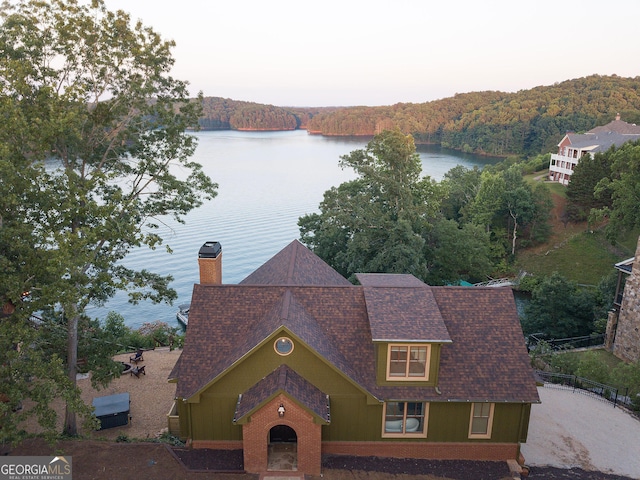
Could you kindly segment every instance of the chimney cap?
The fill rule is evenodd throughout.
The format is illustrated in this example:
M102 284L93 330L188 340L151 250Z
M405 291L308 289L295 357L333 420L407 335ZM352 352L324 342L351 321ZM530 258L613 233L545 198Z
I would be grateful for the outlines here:
M205 242L198 252L198 258L216 258L221 252L222 248L220 243L212 241L210 242Z

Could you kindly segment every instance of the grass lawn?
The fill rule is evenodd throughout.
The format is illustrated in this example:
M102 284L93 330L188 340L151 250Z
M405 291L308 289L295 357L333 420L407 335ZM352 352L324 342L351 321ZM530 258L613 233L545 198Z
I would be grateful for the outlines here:
M566 355L574 355L580 360L583 358L589 353L597 356L598 360L612 369L624 362L616 357L610 352L603 348L601 349L596 349L585 351L581 351L567 352Z
M623 259L618 254L613 252L609 246L603 232L597 232L591 233L584 232L576 234L557 246L550 246L547 251L529 255L524 253L518 257L518 267L534 275L549 275L555 271L578 284L597 285L602 278L610 274L613 270L613 265Z

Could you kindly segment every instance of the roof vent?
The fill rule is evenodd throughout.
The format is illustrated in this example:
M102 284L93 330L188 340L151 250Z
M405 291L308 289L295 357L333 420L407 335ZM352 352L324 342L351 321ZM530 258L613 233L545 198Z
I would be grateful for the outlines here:
M221 251L222 250L220 242L205 242L198 252L198 258L217 258Z

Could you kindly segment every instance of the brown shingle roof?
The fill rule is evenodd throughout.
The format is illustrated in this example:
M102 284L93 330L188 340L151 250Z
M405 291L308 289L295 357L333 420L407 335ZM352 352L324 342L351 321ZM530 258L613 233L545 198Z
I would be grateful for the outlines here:
M439 387L444 397L452 399L522 401L538 402L538 395L512 292L509 287L431 287L451 336L453 343L442 347Z
M245 416L278 393L283 392L311 411L325 422L330 423L329 396L324 393L286 365L281 365L272 372L243 393L239 399L234 417L234 422L240 421Z
M364 287L364 294L371 331L372 341L424 342L447 343L451 341L437 304L429 286L411 275L383 274L358 274L357 278Z
M286 284L194 285L185 348L170 377L178 379L176 396L189 399L279 329L285 327L325 360L363 389L378 399L417 399L437 401L490 400L494 401L537 402L538 397L511 289L505 288L453 287L429 287L413 277L404 275L359 275L366 287L336 281L333 274L328 275L329 285L310 284L306 281L325 277L330 268L301 244L289 245L286 256L278 254L245 280L265 282L270 278L283 280ZM397 386L377 386L374 340L392 337L417 340L437 339L442 345L438 385L440 394L433 387ZM284 270L298 272L297 282L291 275L280 276ZM320 273L317 277L312 274L316 267Z
M338 285L351 285L347 280L298 241L294 240L260 267L240 282L240 284L289 285L319 285L323 286Z

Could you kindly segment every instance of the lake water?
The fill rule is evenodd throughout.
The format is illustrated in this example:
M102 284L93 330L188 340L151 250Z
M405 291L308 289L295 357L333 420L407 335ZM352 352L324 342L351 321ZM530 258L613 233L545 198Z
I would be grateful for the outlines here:
M317 211L325 190L356 177L353 171L341 169L338 164L340 156L364 147L370 139L314 136L300 130L286 132L258 132L212 131L194 133L199 143L193 159L204 167L205 172L219 185L218 196L186 216L186 224L166 223L159 232L174 252L169 255L163 247L153 251L145 248L133 251L124 261L127 266L137 269L146 268L158 274L174 276L171 286L179 293L174 306L146 302L136 305L128 304L126 294L118 294L105 307L90 309L91 317L103 318L111 309L123 315L126 324L137 329L144 322L159 320L178 326L175 314L178 304L189 302L193 284L199 281L197 252L205 241L221 242L223 254L223 283L236 284L293 240L299 238L297 222L300 216ZM440 181L446 172L457 165L481 166L498 160L448 151L432 146L418 146L424 174Z

